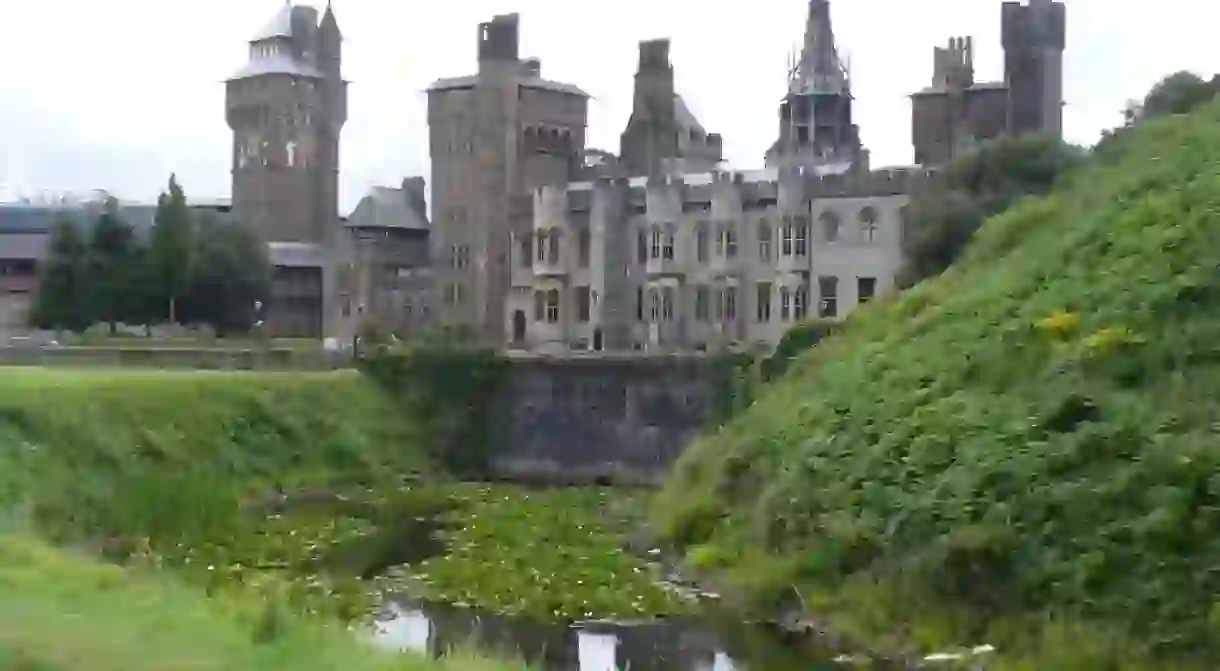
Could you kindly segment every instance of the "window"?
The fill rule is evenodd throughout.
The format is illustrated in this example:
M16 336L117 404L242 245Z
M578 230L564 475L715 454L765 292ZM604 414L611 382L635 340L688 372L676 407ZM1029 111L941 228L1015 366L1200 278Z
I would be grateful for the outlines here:
M673 260L675 256L675 236L672 225L670 225L665 232L663 239L662 258L669 260Z
M591 252L591 232L586 228L580 228L578 236L578 261L580 269L589 267Z
M802 217L798 217L795 221L795 236L794 247L795 255L799 257L807 256L808 252L808 224L806 219Z
M794 320L802 320L806 318L808 309L808 290L806 284L800 284L794 293L793 308L793 316Z
M819 317L832 318L837 316L837 293L838 277L823 276L818 278L820 302L819 311Z
M644 289L638 286L636 294L636 318L638 322L644 322Z
M546 232L541 231L537 233L536 240L536 263L545 263L546 259L547 243L547 236Z
M787 287L780 287L780 317L781 321L789 321L791 313L791 290Z
M790 219L785 218L782 228L782 243L781 254L785 257L792 256L793 252L794 232L794 228Z
M696 227L696 258L698 263L706 263L708 259L708 237L707 224L704 222L699 222Z
M534 320L539 323L545 319L545 307L546 297L544 291L539 290L534 292Z
M721 226L717 228L715 239L715 249L714 251L716 258L723 258L725 255L725 234L726 232L725 227Z
M556 265L560 264L561 231L554 229L549 232L549 264Z
M665 287L662 292L662 319L667 322L673 321L674 313L675 289L671 287Z
M658 259L661 257L662 239L663 235L660 226L654 225L651 230L651 236L650 259Z
M708 289L705 285L696 287L694 312L696 321L707 322L709 317L708 293Z
M642 229L637 232L637 262L641 264L646 263L648 256L648 241L646 232Z
M577 308L577 318L582 323L590 322L591 312L591 294L589 286L579 286L574 289Z
M771 229L769 225L764 222L760 222L758 226L758 249L760 262L769 262L771 258Z
M734 321L737 317L737 287L727 287L724 291L724 306L723 313L725 321Z
M654 287L649 290L650 313L651 321L652 323L656 323L660 320L661 312L661 294L660 290Z
M531 246L531 239L527 236L523 236L520 240L520 255L522 267L527 268L532 267L533 253Z
M824 241L832 243L837 242L839 238L840 226L840 218L836 213L830 210L826 210L821 215L819 220L821 223Z
M878 224L877 225L878 215L876 209L870 206L866 206L860 212L859 216L863 240L870 242L875 241L877 232Z
M560 297L560 293L558 289L550 289L546 295L546 321L551 324L555 324L559 322Z
M772 285L768 282L761 282L757 284L756 309L756 318L758 322L765 323L771 321Z
M737 237L735 228L731 223L724 228L725 238L725 257L729 259L736 258L738 249L737 246Z
M868 277L859 277L857 280L857 287L858 303L863 304L868 302L874 297L876 289L876 278Z

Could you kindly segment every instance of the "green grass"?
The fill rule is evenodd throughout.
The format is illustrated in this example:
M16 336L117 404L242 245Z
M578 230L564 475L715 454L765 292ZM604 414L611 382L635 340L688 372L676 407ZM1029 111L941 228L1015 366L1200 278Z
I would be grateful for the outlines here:
M988 640L1056 663L1029 668L1140 668L1141 656L1171 655L1177 668L1192 660L1220 660L1220 538L1220 428L1220 108L1214 105L1192 115L1148 124L1117 141L1118 159L1093 160L1047 198L1026 201L987 222L961 260L943 276L854 313L844 332L816 346L735 421L696 442L683 456L656 504L656 524L701 569L760 609L796 604L837 615L841 625L877 636L909 622L908 639L927 646Z
M48 535L61 540L80 540L119 535L170 537L223 536L241 498L278 480L286 485L390 481L409 471L427 469L416 435L392 399L354 372L318 373L242 373L14 368L0 368L0 507L18 511Z
M299 671L506 671L515 667L463 657L437 663L410 656L385 653L357 640L350 631L316 621L283 616L270 626L263 605L232 599L209 599L160 575L123 570L115 566L97 564L59 552L26 537L0 536L0 668L12 671L234 671L276 669Z

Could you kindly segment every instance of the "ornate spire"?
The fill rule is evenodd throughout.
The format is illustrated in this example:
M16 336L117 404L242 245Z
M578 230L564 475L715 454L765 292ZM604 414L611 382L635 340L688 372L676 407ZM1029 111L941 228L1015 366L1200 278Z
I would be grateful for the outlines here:
M790 93L849 93L849 86L847 71L837 51L831 19L829 0L810 0L804 40L799 59L790 76Z

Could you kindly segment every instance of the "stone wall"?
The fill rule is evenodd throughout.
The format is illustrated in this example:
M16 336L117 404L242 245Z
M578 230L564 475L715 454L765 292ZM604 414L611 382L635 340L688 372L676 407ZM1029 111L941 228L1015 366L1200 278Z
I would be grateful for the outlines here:
M647 356L601 354L558 357L514 355L511 370L499 393L491 427L492 473L497 477L516 480L574 484L601 481L636 484L657 483L688 443L712 420L716 403L717 386L711 357L696 355Z

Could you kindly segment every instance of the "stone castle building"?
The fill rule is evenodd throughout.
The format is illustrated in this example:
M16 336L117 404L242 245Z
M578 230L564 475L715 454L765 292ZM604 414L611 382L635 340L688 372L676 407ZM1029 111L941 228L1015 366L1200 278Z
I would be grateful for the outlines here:
M598 164L570 180L538 186L516 210L529 213L530 230L513 229L509 296L502 311L508 347L553 352L573 349L678 351L737 343L778 341L792 323L809 317L838 318L892 288L903 261L906 207L912 194L933 178L935 168L978 141L1007 133L1060 132L1063 6L1046 0L1003 4L1005 48L1009 55L1005 85L974 84L970 40L956 39L935 54L937 88L914 95L912 116L917 165L909 168L873 170L853 117L850 75L836 47L828 0L810 0L803 44L778 111L779 129L762 171L721 170L721 137L704 131L674 90L668 40L642 41L631 116L617 158L598 152Z
M912 132L916 164L941 165L984 141L1008 134L1015 135L1039 132L1062 136L1062 54L1065 48L1065 6L1051 0L1029 0L1029 5L1008 1L1002 4L1002 43L1005 53L1004 80L999 82L976 82L973 61L973 40L969 37L952 37L946 47L934 48L933 80L930 86L912 95Z
M402 333L418 329L429 314L428 224L422 178L405 179L401 188L375 187L363 198L346 221L340 219L338 207L339 137L347 118L347 82L342 78L341 33L330 4L321 15L312 7L287 4L250 41L248 63L226 81L226 118L233 131L232 188L233 217L256 230L269 244L275 271L267 321L272 334L290 336L350 338L362 323L371 322Z

